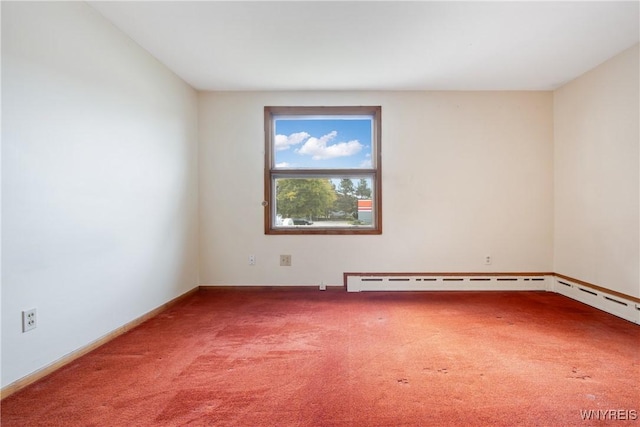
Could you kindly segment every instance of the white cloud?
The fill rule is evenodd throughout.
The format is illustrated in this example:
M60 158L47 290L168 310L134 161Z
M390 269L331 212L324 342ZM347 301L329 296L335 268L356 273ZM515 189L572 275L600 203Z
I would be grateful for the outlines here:
M275 136L274 145L276 151L280 151L289 149L292 145L296 145L300 143L310 137L310 134L303 132L297 132L299 133L294 133L288 136L279 134Z
M359 166L361 168L370 169L372 168L372 164L371 155L370 153L366 153L365 156L365 160L362 161Z
M296 150L297 153L303 155L311 155L313 160L321 160L349 156L357 153L361 151L364 145L359 142L360 141L354 140L347 142L342 142L332 145L328 145L337 135L337 131L333 131L319 138L312 137L308 139L300 149Z
M290 166L290 164L286 162L280 162L282 163L277 163L275 166L278 168L286 168Z

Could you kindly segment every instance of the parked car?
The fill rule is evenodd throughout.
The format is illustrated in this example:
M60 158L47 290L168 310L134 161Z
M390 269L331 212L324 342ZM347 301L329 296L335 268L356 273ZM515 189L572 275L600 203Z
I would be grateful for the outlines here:
M313 222L303 219L295 218L297 219L293 219L294 226L295 225L312 225L313 223Z
M346 218L347 215L346 212L342 211L333 211L335 212L331 212L329 216L332 219L342 219Z

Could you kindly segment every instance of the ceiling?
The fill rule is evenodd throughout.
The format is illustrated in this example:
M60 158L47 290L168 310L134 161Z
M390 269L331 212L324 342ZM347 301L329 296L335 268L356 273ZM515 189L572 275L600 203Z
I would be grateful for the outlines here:
M639 2L545 1L535 2L335 1L233 2L211 1L127 1L97 2L89 1L90 5L194 88L214 91L241 90L552 90L594 67L639 41Z

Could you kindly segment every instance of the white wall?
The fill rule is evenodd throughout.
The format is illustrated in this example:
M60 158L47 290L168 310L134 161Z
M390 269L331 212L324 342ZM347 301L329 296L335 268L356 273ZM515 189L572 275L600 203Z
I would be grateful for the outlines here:
M640 298L640 237L639 184L640 146L639 45L636 45L554 92L555 162L555 205L554 266L556 272Z
M185 84L83 2L2 2L2 383L3 387L112 331L197 285L197 93ZM38 328L21 334L21 310L37 308Z
M343 271L487 272L552 272L553 196L553 151L552 94L548 92L323 92L217 92L199 94L200 164L200 284L246 285L251 284L313 285L320 283L341 284ZM383 235L376 236L264 236L263 231L263 178L264 150L263 109L265 105L382 105ZM278 254L292 254L293 267L278 267ZM486 254L492 254L493 264L485 267L483 260ZM248 266L248 254L256 254L256 266Z

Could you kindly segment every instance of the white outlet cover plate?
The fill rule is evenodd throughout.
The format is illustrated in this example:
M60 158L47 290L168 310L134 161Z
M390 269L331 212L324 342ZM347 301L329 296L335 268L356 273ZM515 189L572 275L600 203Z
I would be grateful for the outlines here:
M26 310L22 312L22 324L23 332L26 332L36 328L37 324L36 313L36 309L29 309L31 310Z

